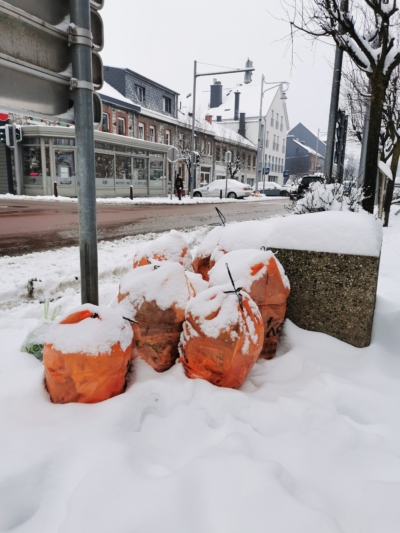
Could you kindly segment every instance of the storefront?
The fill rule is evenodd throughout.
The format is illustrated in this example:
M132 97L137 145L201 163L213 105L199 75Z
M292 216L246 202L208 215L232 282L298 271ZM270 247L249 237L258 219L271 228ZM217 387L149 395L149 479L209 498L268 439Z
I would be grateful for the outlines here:
M129 196L132 185L134 196L159 196L167 193L168 169L166 154L169 146L128 137L95 131L95 174L97 197ZM76 197L79 184L76 175L74 128L39 126L24 126L21 147L22 176L16 176L23 184L23 195L53 195L54 183L57 183L58 193L63 196Z

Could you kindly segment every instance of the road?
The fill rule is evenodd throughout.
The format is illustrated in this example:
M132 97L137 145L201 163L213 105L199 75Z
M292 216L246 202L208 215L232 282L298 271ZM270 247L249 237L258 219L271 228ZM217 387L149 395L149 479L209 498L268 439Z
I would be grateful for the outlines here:
M0 201L0 256L8 255L13 256L79 244L78 214L78 207L76 203L47 202L12 199ZM98 240L112 240L133 235L194 227L219 222L215 209L217 204L171 205L111 205L97 204ZM238 201L233 203L223 204L221 208L228 222L258 219L273 216L284 212L284 206L288 203L287 199L272 199L259 202Z

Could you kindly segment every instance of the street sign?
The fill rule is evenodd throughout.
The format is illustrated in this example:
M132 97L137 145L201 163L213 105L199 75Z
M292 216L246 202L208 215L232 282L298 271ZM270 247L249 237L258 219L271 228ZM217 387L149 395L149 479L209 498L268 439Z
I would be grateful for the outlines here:
M286 177L290 177L290 172L287 170L286 169L283 173L283 177L286 178Z
M103 48L104 40L103 22L97 11L102 7L103 1L92 1L90 16L92 31L78 27L70 22L71 3L64 0L0 0L0 80L1 110L31 115L52 120L57 118L67 123L74 123L74 90L81 81L74 77L72 71L73 44L84 44L91 48L93 72L91 83L86 81L86 88L99 90L103 83L103 64L98 52ZM96 122L100 122L102 109L98 102L99 97L95 98Z
M265 167L264 170L264 174L267 175L270 173L270 169L269 167Z
M179 155L179 151L176 147L172 146L168 149L167 156L167 158L170 163L174 163L180 159Z

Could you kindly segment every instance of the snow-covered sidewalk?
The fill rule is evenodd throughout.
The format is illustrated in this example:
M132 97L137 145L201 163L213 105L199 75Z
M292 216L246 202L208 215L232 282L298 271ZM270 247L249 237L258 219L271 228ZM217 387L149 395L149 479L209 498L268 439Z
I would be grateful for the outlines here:
M97 405L52 405L43 386L43 365L32 356L18 351L28 330L36 324L44 308L36 301L0 311L0 530L20 533L396 533L400 530L400 216L392 216L391 226L385 230L373 338L370 348L358 349L319 333L305 332L287 321L277 358L256 364L241 391L216 388L203 380L187 380L180 364L159 375L143 362L137 361L132 382L125 394ZM54 291L64 291L57 303L63 306L63 313L80 302L73 277L78 274L78 258L73 249L4 260L0 263L2 288L0 290L5 305L7 289L16 299L27 278L40 276L43 296L56 294L49 289L65 276L66 286L59 285ZM117 281L131 262L136 240L101 244L101 303L109 303L116 295ZM196 245L207 230L204 227L186 234L191 245Z
M159 196L155 197L134 197L132 201L129 197L124 197L96 198L97 204L124 205L183 205L206 204L218 204L233 203L239 201L236 199L220 199L219 197L207 198L203 197L190 199L190 196L184 196L181 201L174 195L171 201L170 196ZM25 196L27 195L16 196L9 194L0 194L0 200L36 201L74 203L78 202L77 198L73 198L60 196ZM261 195L259 197L253 196L242 199L246 202L255 202L277 200L284 201L289 199L286 197Z

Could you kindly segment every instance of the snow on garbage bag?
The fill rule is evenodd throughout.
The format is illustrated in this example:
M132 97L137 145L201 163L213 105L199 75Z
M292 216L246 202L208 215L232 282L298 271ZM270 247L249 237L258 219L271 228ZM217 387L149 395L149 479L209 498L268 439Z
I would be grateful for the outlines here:
M116 310L101 306L87 304L82 306L48 331L44 348L45 383L53 403L67 403L71 402L86 403L95 403L103 401L122 393L125 388L128 365L132 355L132 345L133 333L129 322Z
M61 306L57 306L52 313L49 313L50 304L47 300L44 306L44 318L39 321L36 327L29 332L21 347L21 351L29 353L41 361L43 360L43 353L46 335L48 331L53 325L55 320L61 311Z
M216 286L229 282L229 277L225 264L228 263L236 284L249 294L258 307L263 319L265 334L263 347L260 357L270 359L275 356L281 331L285 317L287 299L290 293L290 284L282 266L273 253L269 251L248 249L229 252L218 261L210 272L209 286Z
M192 264L194 272L201 275L204 280L208 282L209 280L209 271L215 263L211 261L211 257L219 242L219 240L225 228L222 226L217 226L209 232L198 247L195 253Z
M128 319L136 321L132 326L134 332L133 357L140 357L153 367L158 372L166 371L173 366L178 356L178 345L187 303L195 294L193 287L185 273L183 266L173 262L164 261L157 263L157 262L136 268L125 276L120 283L118 299L122 314Z
M243 383L252 367L260 355L263 343L264 329L262 318L256 305L248 295L237 290L232 290L232 285L224 285L209 288L191 300L188 305L180 345L180 361L183 365L186 375L190 378L201 378L221 387L239 388Z
M144 266L149 264L149 260L153 259L159 261L170 261L178 263L184 266L185 269L191 269L192 257L187 242L182 233L172 230L167 234L163 235L156 239L148 243L136 251L133 262L133 268L137 268L139 266Z

